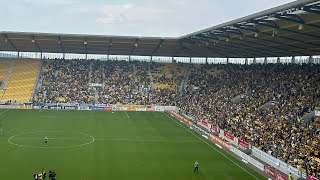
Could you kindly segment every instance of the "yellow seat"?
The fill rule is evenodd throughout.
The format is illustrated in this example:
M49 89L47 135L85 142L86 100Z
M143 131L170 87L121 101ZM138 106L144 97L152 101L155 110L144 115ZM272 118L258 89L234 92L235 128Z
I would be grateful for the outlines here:
M0 81L3 81L4 80L9 68L12 61L13 60L4 59L0 59Z
M16 60L8 80L5 87L5 92L2 98L2 101L8 101L10 100L14 102L29 102L31 98L33 89L35 85L35 82L39 68L40 61L38 60L18 59L20 60Z

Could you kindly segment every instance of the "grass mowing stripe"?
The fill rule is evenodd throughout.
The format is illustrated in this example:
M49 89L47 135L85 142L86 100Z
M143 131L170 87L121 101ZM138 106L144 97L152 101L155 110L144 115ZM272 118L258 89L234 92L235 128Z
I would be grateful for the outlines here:
M177 120L174 119L166 113L164 113L164 114L176 123L181 127L188 131L190 133L194 136L201 140L201 141L209 146L217 152L233 163L243 170L250 175L256 179L259 180L259 178L258 178L254 175L241 166L237 163L231 159L215 148L207 142L205 141L201 138L185 127L179 123L178 124Z

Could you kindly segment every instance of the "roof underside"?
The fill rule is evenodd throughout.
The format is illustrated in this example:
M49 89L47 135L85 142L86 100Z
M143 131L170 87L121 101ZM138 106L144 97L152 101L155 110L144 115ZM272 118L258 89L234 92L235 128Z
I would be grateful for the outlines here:
M310 0L300 0L291 3L216 26L184 36L177 38L137 37L112 36L79 35L57 34L33 33L7 32L1 32L0 37L0 51L37 52L60 53L93 54L126 55L151 56L199 57L235 57L239 58L260 57L299 56L303 56L320 55L320 1Z

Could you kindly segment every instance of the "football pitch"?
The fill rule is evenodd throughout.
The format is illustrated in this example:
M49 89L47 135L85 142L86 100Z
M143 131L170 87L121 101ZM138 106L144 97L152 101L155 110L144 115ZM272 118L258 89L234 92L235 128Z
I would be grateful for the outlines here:
M32 175L45 168L47 172L51 169L56 170L58 180L150 180L247 180L266 179L242 162L234 158L213 144L165 113L159 112L121 112L93 111L68 111L46 110L10 110L0 109L0 120L5 133L0 139L0 179L7 179L22 180L33 179ZM199 173L193 173L194 161L199 161ZM44 136L49 138L47 147L44 146Z

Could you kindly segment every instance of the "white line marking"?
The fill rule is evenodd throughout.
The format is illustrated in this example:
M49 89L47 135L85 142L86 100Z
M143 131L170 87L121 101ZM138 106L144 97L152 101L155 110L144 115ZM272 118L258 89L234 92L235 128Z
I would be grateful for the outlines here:
M2 115L10 110L11 109L8 109L2 112L0 112L0 115Z
M181 143L199 143L202 141L186 140L174 140L156 139L120 139L110 139L100 138L96 138L95 141L121 141L138 142L164 142ZM16 136L9 138L11 141L12 139L17 140L44 140L44 138L34 137L26 138L22 138L24 137L19 138ZM47 138L50 140L88 140L92 140L92 138ZM3 139L7 140L8 138L0 138L0 140Z
M76 145L68 146L59 146L53 147L45 146L47 147L35 146L23 145L12 142L11 140L14 139L19 136L27 134L30 134L42 132L47 132L45 131L35 131L33 132L29 132L23 133L16 135L12 136L7 140L9 144L11 144L19 147L23 147L39 149L62 149L69 148L80 147L91 144L92 143L95 141L95 138L92 136L88 134L77 132L71 132L71 133L83 135L90 137L90 139L88 139L89 142ZM65 132L63 131L46 131L49 132ZM44 139L43 137L42 139Z
M214 144L221 149L222 149L222 147L216 143Z
M245 169L237 163L225 155L221 152L205 141L201 138L185 127L177 122L178 121L174 119L167 114L165 112L164 114L180 126L186 130L194 136L199 139L204 143L211 147L213 149L220 154L233 163L239 167L247 173L256 179L259 180L259 178L258 178L254 175Z
M126 111L124 111L128 119L130 118Z
M180 143L198 143L201 141L187 140L173 140L157 139L148 139L150 140L146 139L96 139L97 141L101 140L99 141L125 141L140 142L165 142Z
M17 128L14 128L10 129L4 132L7 134L10 132L15 130Z

